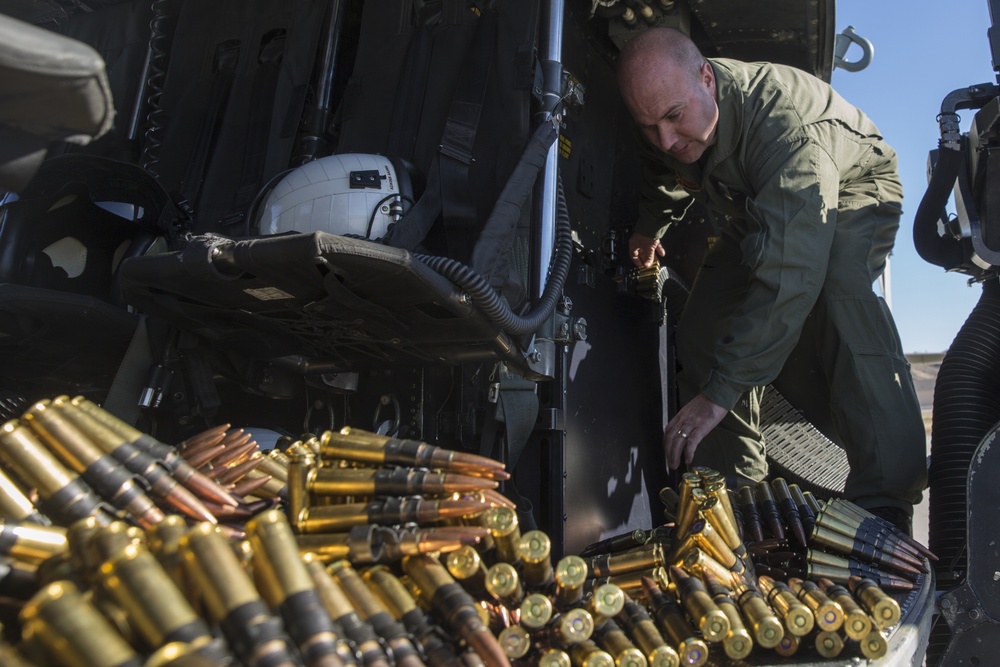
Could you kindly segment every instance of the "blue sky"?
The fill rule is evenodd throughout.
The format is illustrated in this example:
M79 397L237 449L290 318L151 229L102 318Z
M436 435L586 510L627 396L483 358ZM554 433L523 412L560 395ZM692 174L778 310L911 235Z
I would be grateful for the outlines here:
M926 154L938 144L939 132L936 119L943 96L956 89L983 82L997 82L992 68L987 31L990 24L987 0L955 0L944 4L927 0L837 0L836 31L841 32L849 25L875 45L873 64L858 73L835 69L831 83L846 99L863 109L875 122L899 156L904 192L904 213L890 265L892 307L906 353L945 352L980 296L981 286L968 287L965 275L951 274L920 259L912 244L912 220L926 186ZM967 131L973 111L962 112L962 128ZM855 61L861 52L853 46L847 58Z

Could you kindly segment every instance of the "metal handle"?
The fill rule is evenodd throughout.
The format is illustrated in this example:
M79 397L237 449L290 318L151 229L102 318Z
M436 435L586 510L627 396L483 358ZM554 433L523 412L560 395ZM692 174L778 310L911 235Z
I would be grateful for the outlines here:
M857 34L852 26L848 26L842 33L837 35L835 42L834 66L848 71L855 72L865 69L872 61L874 53L874 46L871 41ZM862 55L859 61L846 61L845 56L852 43L861 46Z

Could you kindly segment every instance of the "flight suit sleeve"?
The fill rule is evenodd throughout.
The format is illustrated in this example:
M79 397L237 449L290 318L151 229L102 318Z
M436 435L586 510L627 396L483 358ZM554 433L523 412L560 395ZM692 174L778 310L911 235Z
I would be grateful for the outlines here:
M824 282L836 226L839 171L830 154L813 138L799 134L776 141L763 157L745 166L757 196L747 199L746 227L736 233L744 261L751 275L746 298L733 314L729 334L720 341L716 351L716 364L702 390L703 395L719 405L731 410L741 394L753 387L767 385L777 376L794 347L805 319L814 306Z
M680 221L693 201L692 195L678 184L676 172L658 156L656 150L641 136L638 141L641 164L639 215L633 231L651 238L660 238L672 222Z

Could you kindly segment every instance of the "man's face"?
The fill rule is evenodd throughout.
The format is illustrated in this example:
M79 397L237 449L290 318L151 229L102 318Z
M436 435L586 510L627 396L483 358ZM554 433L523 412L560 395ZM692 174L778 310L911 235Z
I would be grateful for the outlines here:
M719 112L715 97L716 88L713 68L706 61L698 72L685 71L670 59L655 55L634 66L632 72L622 79L621 92L626 105L642 131L652 144L681 163L695 163L715 141Z

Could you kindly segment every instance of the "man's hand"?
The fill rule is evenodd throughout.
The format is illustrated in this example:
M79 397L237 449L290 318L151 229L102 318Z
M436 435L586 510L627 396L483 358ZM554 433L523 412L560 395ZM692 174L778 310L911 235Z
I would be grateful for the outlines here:
M728 411L710 400L701 393L679 410L664 429L664 445L668 471L679 469L682 456L687 464L691 463L696 449L702 440L722 419Z
M630 236L629 243L630 258L634 265L639 268L647 268L653 266L656 261L657 257L664 257L665 251L658 240L635 232Z

